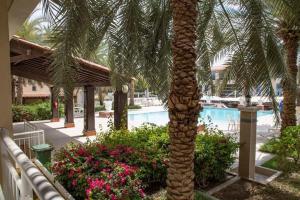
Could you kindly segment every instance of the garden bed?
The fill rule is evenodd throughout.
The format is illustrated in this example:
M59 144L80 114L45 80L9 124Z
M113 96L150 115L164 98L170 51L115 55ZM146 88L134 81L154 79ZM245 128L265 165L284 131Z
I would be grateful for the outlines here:
M55 156L52 170L57 179L68 191L76 199L91 199L98 198L107 199L111 198L122 199L143 199L144 195L151 196L164 188L167 174L169 143L167 127L161 127L150 125L146 125L131 131L124 130L118 131L112 129L107 133L100 134L95 142L89 142L85 144L73 144L60 150ZM195 175L196 189L204 188L209 189L227 180L226 170L231 166L235 159L234 155L239 145L230 136L226 136L221 132L217 130L207 128L205 133L198 135L196 139L195 162Z
M289 168L285 168L286 171L282 172L282 174L267 184L263 184L256 182L245 180L240 180L217 192L212 196L214 196L221 200L242 200L246 199L261 200L279 200L283 199L290 200L300 200L300 166L295 164L290 160L286 160L287 163L289 163ZM281 161L277 158L279 157L275 157L270 160L264 163L261 167L266 167L275 171L282 170L281 166L279 164Z
M284 200L282 199L291 200L300 200L300 175L299 171L294 173L281 175L278 179L276 179L268 185L263 185L258 183L242 180L241 180L214 194L214 196L221 200L242 200L246 199L261 200Z

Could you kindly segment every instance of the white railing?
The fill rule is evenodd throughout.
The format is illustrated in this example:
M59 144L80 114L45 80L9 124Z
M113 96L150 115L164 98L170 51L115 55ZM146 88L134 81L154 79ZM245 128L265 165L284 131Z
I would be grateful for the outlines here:
M45 137L44 130L38 129L38 127L31 123L27 121L24 121L24 132L18 133L14 133L13 138L15 142L27 156L31 159L35 156L34 155L31 149L32 146L45 143Z
M38 128L38 127L26 120L24 120L24 132L33 131L37 130Z
M42 200L62 200L64 199L48 180L37 168L24 153L13 140L9 136L7 129L0 128L1 162L1 180L1 185L4 196L6 200L33 200L33 191L39 199ZM13 166L18 166L18 170L16 167Z
M27 156L31 159L35 156L34 155L31 149L32 146L45 143L45 139L44 130L37 130L35 131L31 131L19 133L16 133L12 136L15 138L13 138L15 142Z

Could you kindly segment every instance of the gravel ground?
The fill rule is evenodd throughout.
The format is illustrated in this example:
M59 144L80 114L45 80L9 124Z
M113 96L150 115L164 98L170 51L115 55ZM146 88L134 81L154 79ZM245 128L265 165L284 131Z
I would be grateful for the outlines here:
M287 174L284 174L266 186L242 180L237 182L213 195L221 200L300 200L300 170L295 172L291 172Z

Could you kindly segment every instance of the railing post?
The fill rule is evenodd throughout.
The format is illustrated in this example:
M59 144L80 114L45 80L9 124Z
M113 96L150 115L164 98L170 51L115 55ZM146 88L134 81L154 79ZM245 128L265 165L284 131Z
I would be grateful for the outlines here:
M33 198L33 191L30 185L30 184L24 175L24 173L25 172L21 171L21 189L20 187L21 199L24 200L32 200Z

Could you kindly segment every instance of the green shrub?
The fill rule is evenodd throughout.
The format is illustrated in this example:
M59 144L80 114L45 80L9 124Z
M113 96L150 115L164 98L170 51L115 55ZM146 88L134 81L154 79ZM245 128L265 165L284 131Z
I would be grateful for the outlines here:
M295 164L298 164L300 157L300 126L292 126L285 128L276 146L277 154L278 154L280 158L285 159L288 157L291 157L294 161Z
M226 170L230 168L230 166L234 163L235 159L235 153L238 149L238 145L235 141L231 136L225 136L222 132L218 131L212 131L214 132L209 132L202 135L198 135L196 138L195 164L195 181L198 186L202 187L206 187L209 183L214 182L218 182L224 180L226 177Z
M263 152L275 154L277 150L276 150L278 142L279 139L275 138L273 138L269 140L261 146L259 150Z
M140 109L143 108L139 105L128 105L128 109Z
M40 103L31 104L25 105L13 105L12 108L13 118L13 122L20 122L25 120L29 121L40 120L44 120L51 119L51 111L50 102L42 102ZM62 117L63 111L63 104L59 104L59 111Z
M149 162L144 168L143 174L141 174L142 180L153 183L157 182L164 183L166 176L166 169L164 163L167 163L169 139L167 127L163 127L147 124L130 132L128 131L113 131L109 134L99 139L103 144L115 146L119 144L127 145L143 151L146 151L150 159L158 164L158 168L153 169ZM224 135L224 133L214 128L209 128L208 126L204 135L197 135L196 139L195 162L196 183L201 187L203 187L212 182L220 181L224 179L226 175L226 170L233 164L235 159L234 155L238 148L238 146L233 137Z
M100 105L95 107L95 112L104 111L106 110L105 105Z

